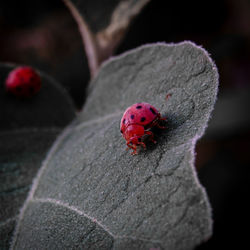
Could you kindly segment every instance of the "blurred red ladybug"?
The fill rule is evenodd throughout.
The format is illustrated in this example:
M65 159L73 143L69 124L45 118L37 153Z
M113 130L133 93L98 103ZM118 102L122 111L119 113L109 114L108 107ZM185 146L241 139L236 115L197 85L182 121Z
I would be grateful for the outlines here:
M121 120L120 126L120 130L127 143L128 148L133 149L132 155L137 154L137 146L140 145L146 149L146 146L144 142L142 142L142 137L145 135L149 135L152 142L156 143L153 132L149 130L156 126L162 129L166 128L164 126L160 126L159 122L167 119L161 117L161 115L155 107L148 103L136 103L126 109Z
M30 97L37 93L40 90L41 86L41 80L40 76L35 70L30 67L26 66L22 66L16 68L9 73L5 82L5 85L7 92L14 94L15 96L22 97Z

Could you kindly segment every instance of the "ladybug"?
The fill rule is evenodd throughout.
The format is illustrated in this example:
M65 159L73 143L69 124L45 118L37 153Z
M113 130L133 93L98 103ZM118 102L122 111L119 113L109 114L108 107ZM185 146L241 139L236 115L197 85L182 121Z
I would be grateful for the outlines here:
M5 82L5 87L7 91L8 92L15 95L15 96L22 97L30 97L37 93L40 90L41 86L41 80L40 76L33 68L26 66L21 66L12 70L8 75Z
M137 154L137 146L140 145L146 150L146 146L142 139L143 135L149 135L152 142L156 143L153 132L149 130L155 126L164 130L166 127L159 125L160 121L165 120L167 118L162 118L160 113L155 107L148 103L143 102L134 104L126 109L122 117L120 125L120 131L127 142L128 150L129 148L133 149L132 155Z

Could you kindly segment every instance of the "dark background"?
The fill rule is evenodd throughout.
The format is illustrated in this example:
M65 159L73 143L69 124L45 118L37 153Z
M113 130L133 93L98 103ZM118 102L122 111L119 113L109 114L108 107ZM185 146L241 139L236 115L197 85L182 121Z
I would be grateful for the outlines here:
M115 53L118 54L146 43L164 41L169 43L190 40L203 47L208 51L218 67L220 77L219 96L206 134L198 143L196 150L197 154L196 165L199 178L206 189L213 209L214 231L213 237L196 249L202 250L207 249L245 249L249 242L248 238L249 212L250 162L249 158L250 152L250 90L250 0L230 0L178 1L152 0L143 10L141 14L134 20L125 38ZM72 97L78 110L82 107L90 76L81 38L76 24L69 11L60 0L52 1L47 0L27 1L10 0L0 2L0 61L31 65L51 75L65 87Z

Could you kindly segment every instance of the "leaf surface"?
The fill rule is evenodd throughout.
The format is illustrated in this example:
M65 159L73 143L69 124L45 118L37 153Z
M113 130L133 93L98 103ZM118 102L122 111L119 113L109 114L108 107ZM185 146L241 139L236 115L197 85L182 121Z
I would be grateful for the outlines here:
M194 168L194 149L196 141L203 134L215 102L217 92L218 78L216 67L203 49L189 42L168 45L162 43L144 46L114 58L103 65L98 75L94 80L83 110L72 126L67 128L54 145L40 170L28 199L22 208L13 243L13 249L64 249L70 247L77 249L166 249L171 250L192 249L211 235L212 227L210 206L205 191L199 183ZM147 141L147 151L141 150L138 155L132 156L126 151L125 142L119 131L119 123L125 108L137 102L147 102L156 107L167 120L167 130L155 130L157 142L156 146Z
M12 235L18 213L26 198L33 179L37 172L45 156L48 149L61 131L75 116L74 108L69 97L59 85L47 76L41 73L42 83L41 91L34 97L26 99L17 98L6 93L4 85L5 78L8 74L15 66L13 65L0 64L0 159L0 249L7 249Z

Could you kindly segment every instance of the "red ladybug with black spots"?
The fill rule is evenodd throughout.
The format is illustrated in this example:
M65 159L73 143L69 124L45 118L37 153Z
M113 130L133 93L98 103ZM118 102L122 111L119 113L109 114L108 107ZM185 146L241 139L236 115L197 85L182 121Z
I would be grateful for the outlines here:
M8 75L5 81L5 85L7 92L19 97L31 97L36 94L40 90L41 86L41 79L39 73L38 73L32 68L28 66L21 66L12 70Z
M146 149L146 145L142 140L143 135L149 135L152 142L156 143L153 132L149 130L155 126L164 130L166 127L159 125L160 121L167 119L162 117L158 110L150 104L142 102L144 103L138 103L134 104L126 109L122 117L120 125L120 130L123 136L127 142L128 150L129 148L133 149L132 155L137 154L137 146L140 145Z

